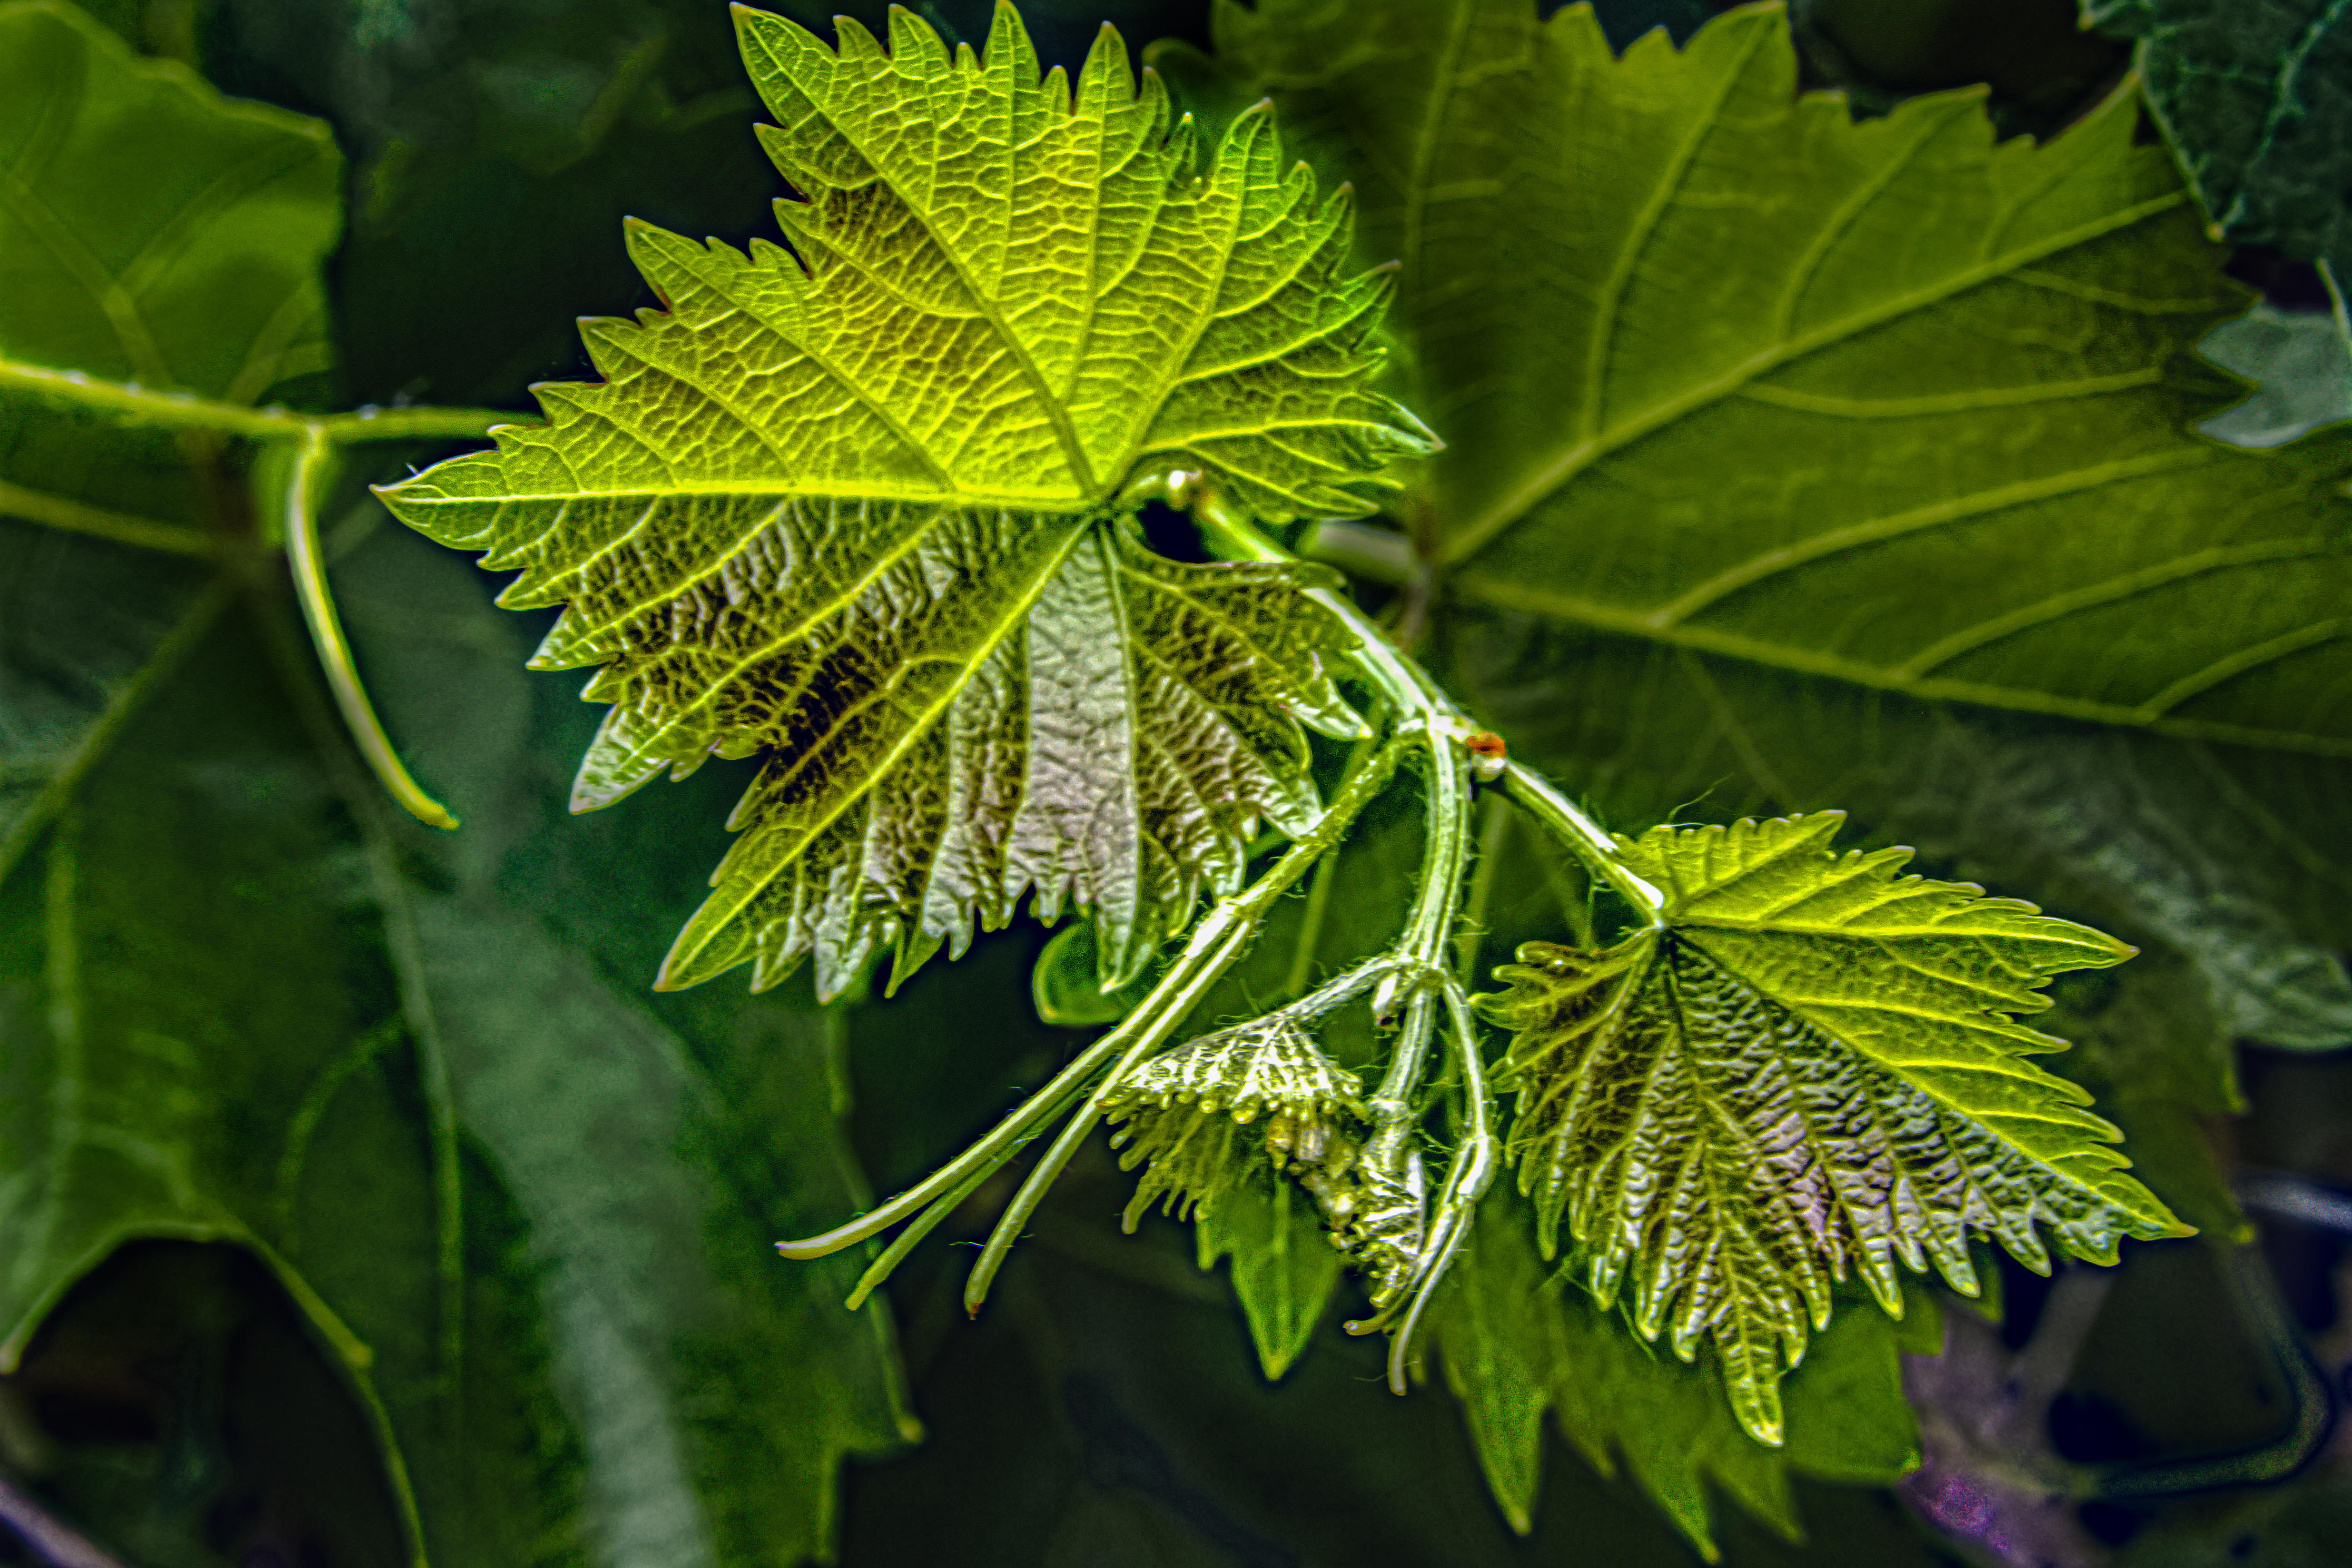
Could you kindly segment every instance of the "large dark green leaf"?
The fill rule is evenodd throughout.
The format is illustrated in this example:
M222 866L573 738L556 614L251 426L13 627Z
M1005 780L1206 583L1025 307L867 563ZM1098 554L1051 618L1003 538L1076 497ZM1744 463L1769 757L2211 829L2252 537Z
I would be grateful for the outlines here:
M2352 874L2338 848L2347 574L2341 431L2255 457L2198 439L2185 426L2242 394L2189 353L2205 325L2241 300L2162 157L2130 144L2130 100L2120 97L2049 145L1994 144L1967 95L1911 100L1887 119L1854 126L1831 101L1793 99L1786 45L1769 9L1720 19L1677 56L1655 37L1612 65L1577 7L1541 22L1510 0L1351 9L1354 46L1339 51L1337 16L1275 1L1219 13L1228 69L1251 74L1360 188L1372 255L1398 255L1412 391L1452 442L1399 519L1452 568L1440 659L1512 744L1628 825L1697 802L1706 816L1841 806L1948 865L2184 954L2200 1016L2172 1031L2180 1069L2125 1074L2142 1087L2175 1085L2171 1121L2233 1100L2217 1047L2231 1033L2306 1049L2352 1040L2352 990L2336 952L2352 935ZM2217 1193L2209 1156L2177 1136L2149 1174L2159 1189ZM1623 146L1648 163L1601 166L1601 150ZM2143 1036L2144 1062L2175 1058Z
M644 842L572 837L543 786L577 735L576 707L514 669L515 646L457 566L390 534L345 565L349 603L389 709L469 805L467 834L443 838L390 816L335 730L288 606L271 595L236 600L73 789L0 891L7 943L5 1317L17 1354L62 1291L128 1238L170 1235L231 1240L262 1256L341 1361L380 1430L389 1481L433 1562L511 1563L552 1541L583 1540L602 1562L719 1563L821 1552L828 1542L835 1459L906 1436L887 1338L836 1307L849 1270L782 1268L765 1244L859 1197L835 1139L837 1023L798 1001L651 1002L638 987L648 857ZM19 531L7 542L26 558L103 548L125 584L150 568L125 550ZM441 699L457 679L482 704L459 714ZM698 835L674 821L667 840L699 854Z
M137 61L115 37L70 5L19 0L0 9L0 359L243 402L303 392L331 363L320 268L340 228L341 158L320 123L260 104L227 102L179 64ZM160 563L132 582L114 582L105 552L57 550L10 562L0 630L9 652L0 686L0 868L21 853L28 823L54 808L49 782L74 776L143 694L142 674L169 667L218 608L201 567ZM0 390L0 515L194 558L215 549L219 532L251 532L257 521L238 496L243 457L210 437L117 428L109 417Z
M137 1238L218 1240L257 1256L337 1364L373 1435L399 1538L373 1543L387 1559L505 1564L579 1550L602 1562L788 1561L828 1549L836 1461L907 1437L892 1348L877 1322L840 1315L841 1269L783 1269L766 1244L862 1195L835 1136L838 1023L800 1000L654 1003L640 994L645 878L679 868L646 841L566 837L542 783L550 751L579 744L577 706L520 675L512 635L456 565L392 532L338 566L347 609L397 728L425 740L428 770L468 791L475 828L443 838L391 817L333 720L273 551L257 549L253 456L232 442L113 430L104 418L15 397L0 405L0 479L13 521L0 523L0 1359L16 1363L75 1283ZM272 110L226 104L177 66L143 64L69 9L18 5L0 12L0 139L8 148L0 353L236 401L285 390L324 363L318 267L337 229L338 160L320 126Z
M1655 34L1614 61L1588 11L1570 6L1541 24L1517 0L1349 8L1346 20L1272 0L1255 13L1222 10L1227 45L1361 176L1368 243L1404 261L1399 300L1417 405L1448 438L1418 497L1432 549L1459 594L1585 626L1894 690L2326 756L2352 752L2343 672L2352 653L2352 555L2337 487L2352 437L2317 437L2261 455L2196 439L2183 426L2237 394L2187 351L2210 323L2245 306L2166 156L2132 142L2136 101L2122 92L2052 142L1995 144L1975 93L1920 97L1859 125L1833 98L1796 96L1794 61L1778 8L1751 7L1714 21L1678 54Z

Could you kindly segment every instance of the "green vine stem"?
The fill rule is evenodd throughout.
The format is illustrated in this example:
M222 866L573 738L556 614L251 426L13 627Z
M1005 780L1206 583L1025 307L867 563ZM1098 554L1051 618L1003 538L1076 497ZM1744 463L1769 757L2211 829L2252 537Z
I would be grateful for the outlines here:
M1387 1379L1391 1392L1401 1395L1407 1392L1411 1347L1425 1308L1465 1239L1478 1205L1500 1164L1501 1149L1491 1127L1493 1100L1478 1044L1476 1026L1460 984L1448 975L1441 987L1449 1022L1448 1039L1462 1082L1465 1130L1454 1152L1422 1251L1398 1300L1403 1310L1391 1338ZM1347 1324L1350 1333L1370 1331L1374 1324Z
M419 787L405 768L377 718L354 666L351 650L342 632L325 574L316 521L318 492L326 481L333 453L324 431L314 424L302 432L285 500L284 531L290 572L319 662L354 742L384 788L404 809L428 826L451 831L460 826L457 818Z
M377 440L481 437L499 425L517 423L513 416L491 410L425 406L310 415L154 390L0 358L0 389L28 393L121 416L127 422L290 444L295 451L280 522L289 569L318 659L353 742L388 794L409 814L433 827L455 830L459 820L415 783L387 736L361 682L336 611L318 536L317 510L338 447ZM210 542L135 519L126 519L37 497L25 497L32 521L180 553L204 553Z
M324 415L301 414L277 407L263 408L109 381L0 358L0 389L29 392L123 416L131 423L200 429L257 439L298 440L315 429L332 446L401 439L481 437L497 426L528 422L513 414L496 410L431 406L373 408Z
M1662 890L1633 873L1619 855L1612 839L1596 822L1538 776L1517 763L1507 760L1496 781L1514 803L1525 808L1578 855L1579 859L1643 915L1647 929L1664 929L1665 897Z
M1425 854L1420 894L1398 950L1401 961L1374 998L1375 1013L1388 1016L1402 992L1412 990L1388 1070L1369 1106L1373 1128L1363 1156L1378 1188L1414 1205L1421 1202L1416 1094L1422 1083L1441 1000L1447 1015L1449 1044L1462 1083L1465 1127L1405 1279L1371 1316L1345 1325L1352 1335L1393 1330L1388 1373L1391 1390L1404 1393L1417 1325L1464 1239L1502 1155L1492 1129L1493 1101L1466 998L1444 961L1460 915L1473 835L1471 810L1472 738L1482 734L1473 721L1348 598L1325 588L1308 594L1355 634L1357 665L1401 719L1396 732L1419 739L1428 754ZM1664 894L1626 867L1612 838L1592 818L1525 766L1496 756L1480 773L1564 843L1588 869L1626 900L1652 930L1664 926ZM1294 559L1222 502L1203 475L1179 471L1142 482L1134 493L1191 510L1213 551L1225 558L1285 563Z

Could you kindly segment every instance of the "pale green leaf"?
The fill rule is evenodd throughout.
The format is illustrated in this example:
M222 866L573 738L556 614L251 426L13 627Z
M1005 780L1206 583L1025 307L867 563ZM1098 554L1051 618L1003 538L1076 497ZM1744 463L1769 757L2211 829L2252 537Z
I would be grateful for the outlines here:
M1920 97L1859 125L1835 98L1801 95L1782 15L1763 5L1717 17L1678 53L1654 33L1615 60L1585 6L1538 18L1527 0L1315 7L1301 0L1219 9L1219 43L1359 184L1370 254L1402 258L1398 311L1411 395L1449 440L1409 506L1461 595L1580 626L1871 688L2330 755L2352 753L2352 535L2338 490L2352 437L2325 434L2269 453L2241 452L2186 433L2241 390L2188 353L2209 326L2246 304L2163 149L2133 144L2136 95L2123 89L2053 141L1995 143L1977 90Z
M2352 342L2346 321L2333 312L2284 310L2264 301L2257 303L2247 314L2215 327L2197 346L2204 357L2258 384L2258 392L2245 402L2199 424L2200 432L2242 447L2266 447L2289 442L2318 426L2352 419Z
M1403 920L1423 837L1410 786L1391 789L1360 818L1342 845L1312 871L1305 892L1277 903L1251 950L1211 991L1193 1015L1195 1026L1259 1016L1301 997L1318 984L1393 940ZM1243 1148L1244 1174L1220 1186L1214 1200L1192 1212L1198 1260L1204 1269L1229 1257L1228 1279L1266 1378L1279 1381L1296 1365L1343 1282L1343 1258L1316 1203L1299 1184L1303 1165L1276 1175L1260 1139ZM1132 1005L1139 989L1105 995L1094 979L1091 926L1083 923L1056 936L1041 956L1033 984L1043 1012L1047 997L1069 1017L1088 1007L1116 1019ZM1342 1008L1318 1020L1315 1045L1360 1075L1381 1048L1367 1008Z
M2113 1262L2119 1239L2189 1233L2137 1180L2084 1092L2024 1058L2064 1044L2017 1020L2049 1005L2042 990L2054 973L2120 963L2131 950L2096 932L1964 885L1895 876L1909 850L1834 855L1825 847L1840 813L1720 828L1656 830L1622 847L1629 868L1665 893L1664 922L1598 952L1531 942L1500 973L1513 987L1486 1005L1517 1037L1505 1072L1519 1096L1509 1139L1548 1241L1563 1217L1603 1301L1629 1282L1633 1325L1688 1360L1712 1336L1741 1423L1762 1442L1781 1439L1778 1378L1831 1319L1832 1289L1852 1268L1891 1315L1901 1312L1900 1263L1975 1294L1969 1237L1987 1236L2037 1270L2049 1267L2040 1226L2071 1255Z
M1067 900L1095 909L1105 983L1130 979L1207 888L1230 888L1256 819L1296 831L1316 810L1298 720L1341 735L1359 730L1321 667L1334 634L1298 593L1307 573L1270 565L1179 566L1150 557L1114 521L1140 480L1191 471L1264 518L1365 510L1364 487L1385 458L1428 446L1411 416L1369 389L1386 280L1347 272L1348 211L1300 166L1285 172L1265 111L1236 121L1202 175L1152 76L1137 87L1116 34L1105 30L1073 89L1057 71L1042 81L1017 17L1001 7L983 61L898 12L888 53L850 22L835 53L781 17L737 12L746 61L778 124L762 140L805 201L778 205L790 251L760 240L748 254L631 225L632 253L669 309L587 328L604 384L541 386L551 421L384 492L404 521L520 574L508 605L569 604L537 667L604 666L588 695L615 703L574 791L579 808L607 805L666 768L681 776L712 755L770 758L734 820L744 834L664 970L664 984L687 985L750 960L766 986L814 952L824 994L845 989L876 949L898 943L898 972L1005 919L1029 888L1050 920Z

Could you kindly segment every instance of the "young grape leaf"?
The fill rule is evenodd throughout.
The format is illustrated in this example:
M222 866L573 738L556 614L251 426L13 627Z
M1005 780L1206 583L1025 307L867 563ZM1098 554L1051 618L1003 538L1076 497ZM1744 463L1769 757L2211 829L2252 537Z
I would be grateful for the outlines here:
M2113 1127L2084 1108L2089 1096L2022 1058L2064 1046L2015 1018L2050 1005L2041 989L2057 972L2120 963L2132 951L2102 934L1966 885L1895 877L1910 851L1830 852L1842 813L1721 827L1655 830L1620 847L1630 868L1665 893L1663 921L1599 952L1531 942L1499 973L1512 989L1483 1002L1491 1018L1516 1034L1505 1077L1518 1094L1510 1141L1548 1245L1564 1217L1602 1301L1630 1281L1633 1325L1648 1339L1664 1329L1684 1360L1712 1335L1736 1413L1761 1442L1782 1440L1779 1377L1831 1318L1832 1286L1853 1269L1891 1315L1902 1310L1897 1261L1976 1294L1969 1236L1988 1236L2037 1270L2049 1266L2037 1225L2074 1256L2113 1262L2119 1239L2190 1234L2126 1169Z
M1711 1481L1787 1539L1801 1534L1790 1478L1796 1473L1853 1483L1884 1485L1900 1479L1919 1463L1917 1431L1902 1387L1896 1352L1932 1352L1939 1346L1939 1315L1933 1298L1914 1286L1901 1322L1873 1312L1841 1313L1786 1382L1788 1440L1778 1449L1755 1444L1734 1418L1714 1366L1661 1356L1624 1332L1610 1312L1539 1257L1528 1201L1503 1184L1486 1196L1472 1242L1448 1279L1433 1312L1433 1333L1448 1384L1459 1398L1497 1503L1521 1534L1532 1528L1545 1412L1597 1471L1612 1475L1621 1461L1707 1562L1717 1561L1707 1489Z
M1181 566L1150 556L1116 520L1150 477L1200 470L1234 502L1267 518L1363 510L1374 469L1430 443L1411 416L1370 389L1386 279L1349 273L1345 193L1318 202L1304 165L1284 172L1267 112L1242 116L1202 175L1151 74L1137 88L1117 34L1104 29L1072 92L1058 70L1043 80L1015 13L1000 5L983 60L897 12L888 51L844 21L837 53L784 19L738 8L744 58L778 125L761 133L778 167L809 199L777 205L790 251L758 240L748 254L630 225L630 250L668 309L585 329L604 384L538 388L551 420L383 492L395 514L437 540L522 571L504 603L570 605L534 666L604 666L586 694L614 704L575 786L577 809L608 805L667 767L681 777L711 755L769 758L732 821L743 833L662 971L664 986L689 985L747 961L764 987L814 952L822 994L837 994L880 946L897 942L902 975L939 946L1004 921L1028 888L1049 920L1067 900L1095 909L1105 988L1132 978L1208 887L1230 888L1256 818L1296 831L1315 811L1299 722L1344 736L1360 730L1323 668L1335 633L1299 592L1312 573L1276 565Z
M2211 323L2245 307L2166 153L2132 143L2137 98L2124 89L2052 142L1995 143L1977 90L1925 96L1858 125L1835 98L1801 95L1782 16L1762 5L1718 16L1678 53L1654 33L1613 59L1587 7L1566 6L1542 21L1526 0L1318 6L1300 0L1218 10L1218 41L1360 184L1368 246L1403 261L1397 311L1413 400L1450 437L1404 508L1460 597L1658 644L1893 691L2323 755L2352 755L2352 533L2339 490L2352 435L2327 432L2264 454L2235 450L2185 429L2243 391L2189 352Z
M2206 0L2082 0L2083 24L2138 40L2135 57L2150 110L2176 152L2218 233L2238 242L2273 247L2298 259L2326 258L2340 282L2352 277L2352 31L2342 6L2321 0L2274 0L2255 7Z
M2214 1119L2238 1109L2233 1039L2292 1050L2330 1050L2352 1042L2352 987L2340 955L2352 942L2352 847L2339 826L2352 775L2347 760L2192 742L2140 731L1912 700L1501 611L1460 609L1444 623L1455 688L1509 738L1512 753L1580 784L1601 820L1638 824L1665 803L1696 801L1710 818L1778 815L1840 802L1883 843L1895 824L1925 858L1985 885L2033 889L2037 900L2140 946L2138 961L2069 986L2065 1019L2042 1026L2077 1046L2044 1064L2095 1093L2105 1113L2123 1128L2141 1178L2187 1220L2217 1236L2238 1228Z

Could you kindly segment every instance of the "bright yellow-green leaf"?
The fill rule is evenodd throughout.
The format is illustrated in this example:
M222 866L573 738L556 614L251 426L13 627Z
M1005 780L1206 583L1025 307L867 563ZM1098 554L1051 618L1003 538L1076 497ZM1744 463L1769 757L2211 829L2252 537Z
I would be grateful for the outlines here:
M1970 886L1895 876L1908 849L1836 855L1826 848L1842 813L1694 830L1661 827L1620 847L1631 870L1665 893L1663 921L1599 952L1530 942L1501 974L1512 989L1486 1002L1490 1016L1517 1034L1505 1070L1518 1097L1510 1141L1548 1243L1563 1216L1602 1300L1630 1282L1634 1326L1687 1360L1711 1336L1739 1420L1761 1442L1781 1441L1779 1378L1831 1319L1832 1285L1853 1270L1891 1315L1901 1312L1900 1263L1975 1294L1969 1237L1989 1236L2035 1269L2049 1267L2039 1226L2073 1256L2113 1262L2119 1239L2190 1233L2127 1171L2112 1126L2086 1109L2087 1095L2024 1058L2064 1045L2017 1020L2049 1005L2042 989L2057 972L2121 963L2132 951L2105 935Z
M615 704L574 792L583 810L716 755L770 759L733 821L744 833L664 970L674 987L756 958L763 986L814 952L824 994L841 991L878 946L899 942L899 970L1004 919L1031 887L1049 919L1066 899L1095 907L1104 982L1129 979L1208 887L1229 888L1258 816L1294 830L1316 811L1297 720L1341 735L1359 729L1322 669L1332 635L1288 566L1179 566L1151 556L1117 520L1158 477L1201 472L1225 500L1269 519L1365 510L1365 487L1387 457L1427 448L1416 422L1370 388L1386 279L1347 271L1348 204L1282 163L1266 111L1237 121L1202 174L1153 76L1136 85L1118 35L1105 28L1073 91L1058 71L1043 79L1016 16L1001 6L985 56L947 51L924 24L898 12L887 52L847 21L836 53L782 18L738 9L745 60L778 125L761 132L775 163L808 199L777 206L789 251L761 240L747 254L631 225L632 253L669 309L586 329L604 384L541 386L549 426L500 431L499 450L454 460L384 493L397 515L445 543L486 551L485 566L520 568L509 605L570 605L538 667L604 666L587 695Z

